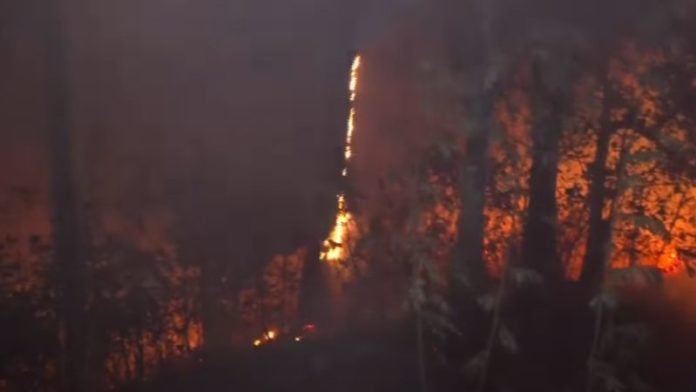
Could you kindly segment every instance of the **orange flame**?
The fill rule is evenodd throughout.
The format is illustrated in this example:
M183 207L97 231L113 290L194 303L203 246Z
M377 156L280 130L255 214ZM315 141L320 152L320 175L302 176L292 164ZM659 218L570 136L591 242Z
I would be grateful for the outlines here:
M686 265L679 257L678 253L674 247L675 246L669 246L667 251L660 257L657 262L657 267L664 275L669 276L673 276L677 275L681 273L686 269Z
M346 259L346 251L345 247L351 227L354 227L354 220L352 215L347 208L346 199L344 194L337 195L337 214L334 227L328 237L324 242L320 258L327 261L340 261ZM345 165L342 171L342 176L346 177L348 173L348 164L353 155L352 148L353 135L355 128L355 119L356 115L355 104L359 79L358 73L361 65L361 56L357 54L352 62L349 85L349 95L350 107L347 124L346 138L344 152L344 159Z
M345 166L342 172L344 178L348 173L348 169L347 165L352 157L352 140L355 127L355 119L356 113L354 104L357 96L357 90L359 78L358 73L361 63L361 58L358 54L354 59L352 64L349 84L350 100L350 108L347 123L346 141L344 151Z
M347 211L345 197L343 194L338 196L338 210L334 227L328 237L324 242L324 248L320 256L322 260L335 261L343 260L345 256L345 251L344 246L348 237L350 227L352 227L353 217L351 213Z
M254 340L253 342L253 346L256 347L266 344L274 340L278 337L278 331L273 329L271 329L267 331L259 338Z

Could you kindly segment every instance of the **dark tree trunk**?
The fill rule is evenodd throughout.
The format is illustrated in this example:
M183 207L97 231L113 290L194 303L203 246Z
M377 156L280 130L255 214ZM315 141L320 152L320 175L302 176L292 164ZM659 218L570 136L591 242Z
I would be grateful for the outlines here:
M204 347L210 352L218 352L223 348L230 345L232 327L226 323L225 310L222 306L221 299L223 298L222 281L223 275L222 271L221 258L208 255L203 261L201 265L201 286L200 290L201 306L201 316L204 340ZM234 291L237 287L232 288Z
M548 58L545 64L538 58L533 65L530 90L533 116L532 131L532 163L529 181L529 203L523 232L521 266L534 270L541 275L544 283L519 289L512 305L522 325L520 332L520 344L525 348L522 361L523 372L534 375L536 382L532 387L536 390L550 390L563 368L557 358L565 356L563 341L558 332L563 326L563 308L559 308L558 298L564 294L563 287L564 269L557 251L557 201L556 196L559 155L559 144L563 129L563 123L571 106L571 69L562 70L566 74L564 79L547 80L544 71L557 70L557 62Z
M85 229L81 219L81 204L79 198L72 148L70 95L68 89L68 78L65 55L65 46L60 4L58 0L51 0L46 5L46 23L48 87L47 102L48 106L49 148L51 163L51 188L53 203L54 262L56 267L60 294L60 313L64 323L63 360L62 368L63 372L62 387L64 391L76 392L89 390L86 384L86 372L87 334L85 309L86 305L86 254Z
M485 223L484 211L485 205L485 192L488 181L489 161L489 146L494 120L494 107L500 80L490 78L489 70L499 65L494 63L493 22L491 15L492 1L477 1L470 3L462 2L448 4L444 9L446 21L453 17L458 19L462 13L475 16L476 20L470 21L477 24L483 39L469 42L463 46L459 40L467 35L461 29L467 24L459 22L449 23L445 33L453 48L454 57L451 64L454 69L465 68L467 73L477 75L477 78L468 80L475 89L469 100L469 115L474 128L466 130L471 133L465 136L466 145L463 158L458 170L458 189L461 211L457 225L458 229L458 236L452 268L453 276L452 287L453 299L461 305L467 291L462 282L463 277L469 284L469 288L478 291L486 287L489 281L483 255ZM466 64L473 58L477 59L475 64Z
M533 152L529 186L529 202L522 243L522 260L524 265L535 270L549 283L556 282L563 278L563 270L557 252L556 230L557 222L557 205L556 194L559 153L559 144L564 118L568 105L568 97L561 91L551 91L541 79L540 70L535 68L532 87L534 119L532 133Z
M465 155L459 168L458 185L458 192L460 200L461 210L457 226L459 235L455 251L455 259L453 266L455 296L460 296L462 289L459 277L464 277L474 289L483 288L488 284L488 277L483 257L483 248L485 224L484 210L485 206L485 191L488 180L489 146L494 100L493 91L487 91L482 96L477 104L478 108L470 115L477 116L479 127L466 139L466 146Z
M607 71L603 70L602 80L603 86L603 101L599 127L597 135L596 154L589 173L591 183L588 197L589 209L589 222L585 256L581 278L581 282L593 292L600 283L604 268L604 253L606 238L608 234L607 221L601 217L606 198L606 164L608 155L610 138L614 131L611 121L611 107L612 91L607 76Z

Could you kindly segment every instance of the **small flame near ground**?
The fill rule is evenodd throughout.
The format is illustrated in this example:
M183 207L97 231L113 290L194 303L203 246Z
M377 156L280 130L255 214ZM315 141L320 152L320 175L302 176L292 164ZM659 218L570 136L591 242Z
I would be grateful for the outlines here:
M255 347L259 347L272 342L281 339L285 339L292 336L289 331L285 330L282 333L284 337L281 337L281 330L273 328L266 331L262 336L254 340L252 344ZM316 326L313 324L307 324L302 327L301 332L295 332L298 333L292 340L299 343L316 333Z
M324 242L322 251L320 255L321 260L328 261L343 261L347 257L345 246L351 230L351 228L355 228L354 219L347 207L345 194L339 194L337 197L337 214L334 226L328 237ZM344 150L344 167L341 175L345 178L348 174L348 166L353 154L352 147L352 143L355 126L355 121L356 113L355 104L359 80L359 71L362 59L360 55L356 55L353 60L350 73L349 87L349 96L350 108L347 123L346 138Z
M254 339L253 345L254 347L258 347L274 340L278 337L278 331L274 329L271 329L267 331L261 337L255 340Z
M673 248L667 252L658 260L657 267L665 276L674 276L678 275L682 273L686 270L686 265L683 260L680 259L677 250Z

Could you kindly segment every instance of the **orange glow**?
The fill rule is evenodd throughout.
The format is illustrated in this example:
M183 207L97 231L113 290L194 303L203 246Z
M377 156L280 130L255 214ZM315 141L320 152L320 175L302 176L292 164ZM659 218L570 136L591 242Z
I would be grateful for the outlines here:
M320 255L322 260L335 261L339 261L344 259L346 254L344 247L351 227L354 227L353 215L347 211L345 197L343 194L338 196L338 210L334 226L328 238L324 243L324 249Z
M352 62L349 86L350 98L350 109L347 124L346 140L345 144L344 157L346 165L342 172L342 176L347 176L348 170L347 166L352 156L352 140L355 127L355 117L356 113L354 105L357 95L357 89L359 80L358 73L361 63L361 59L360 55L357 55Z
M676 249L672 246L670 250L664 254L659 258L657 263L657 267L664 275L668 276L672 276L677 275L685 271L686 267L685 263L679 258Z
M346 246L351 232L356 231L356 225L353 216L348 210L345 195L340 193L337 197L337 214L334 226L329 235L323 244L323 248L320 255L321 260L330 261L344 261L347 257ZM346 137L344 151L344 167L341 174L345 178L348 174L348 165L353 154L352 148L353 136L355 128L355 117L356 115L355 104L359 79L359 71L361 64L361 56L356 54L351 67L349 85L349 94L350 108L347 122Z
M270 329L263 334L261 338L255 339L252 343L254 347L258 347L268 343L274 340L278 337L278 331L273 329Z

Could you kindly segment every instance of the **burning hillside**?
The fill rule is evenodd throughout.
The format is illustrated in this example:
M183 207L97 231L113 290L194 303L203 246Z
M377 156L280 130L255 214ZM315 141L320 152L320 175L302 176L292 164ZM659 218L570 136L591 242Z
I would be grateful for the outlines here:
M337 262L344 261L349 253L348 244L349 239L355 240L356 230L357 226L348 208L345 194L342 193L337 196L337 214L335 224L330 234L323 244L323 248L320 258L330 262ZM347 177L350 163L353 153L353 135L355 130L356 116L356 110L355 103L358 92L359 74L361 63L361 56L357 54L352 62L348 88L349 94L349 111L346 129L346 137L344 151L344 167L341 173L342 177Z
M156 0L140 4L98 0L87 9L72 2L50 0L45 8L28 4L0 8L0 127L7 131L0 150L0 339L0 390L72 391L197 389L473 391L503 390L572 391L686 390L696 363L694 351L696 250L696 121L696 10L686 1L555 2L433 1L376 0L368 5L316 0L181 3Z

